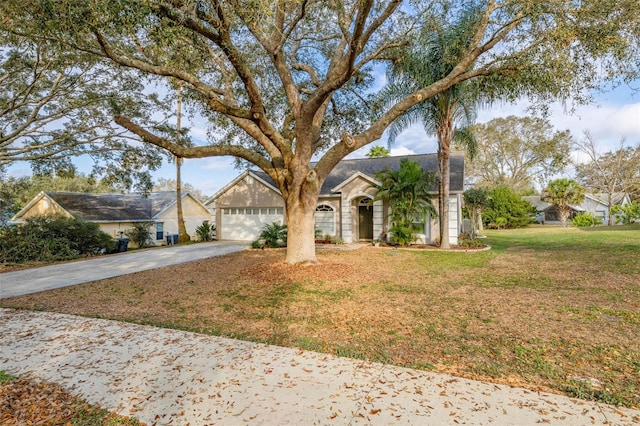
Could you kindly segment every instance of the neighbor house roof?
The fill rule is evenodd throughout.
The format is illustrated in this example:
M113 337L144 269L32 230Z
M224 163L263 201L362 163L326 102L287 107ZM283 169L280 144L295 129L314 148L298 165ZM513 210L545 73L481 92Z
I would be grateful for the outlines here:
M522 199L528 201L531 205L535 207L536 211L540 212L544 211L552 206L552 204L542 200L540 196L523 196ZM608 206L607 198L606 194L586 194L584 199L590 199L595 201L603 206ZM626 194L622 193L614 195L614 204L616 204L623 201ZM577 211L586 211L582 206L570 205L571 208Z
M535 208L537 212L542 212L555 206L554 205L542 200L540 196L522 196L521 198L527 201ZM580 212L585 211L581 206L569 205L573 210Z
M12 218L12 221L17 220L37 202L44 197L48 198L75 218L95 222L133 222L152 221L168 208L176 203L176 194L173 190L163 192L154 192L145 197L139 194L116 194L112 193L102 194L67 192L42 192ZM201 203L188 192L184 192L182 198L188 196Z
M438 169L438 163L437 154L428 154L352 159L343 160L339 162L329 174L323 184L320 193L322 195L327 195L333 193L333 188L339 188L341 184L350 178L356 173L364 174L374 179L376 174L385 170L398 170L400 166L400 161L405 158L415 161L425 170L430 172L437 173ZM464 153L451 153L450 160L450 192L464 192ZM275 186L273 182L265 172L253 170L253 172L264 180ZM437 193L437 184L434 184L432 191ZM314 162L311 166L315 166Z
M536 210L536 211L541 212L547 208L552 205L546 201L542 201L540 196L522 196L522 199L529 202Z
M627 193L623 192L616 192L612 194L612 205L622 204L627 196ZM590 195L590 197L600 202L605 205L608 205L608 194L604 193L595 193Z

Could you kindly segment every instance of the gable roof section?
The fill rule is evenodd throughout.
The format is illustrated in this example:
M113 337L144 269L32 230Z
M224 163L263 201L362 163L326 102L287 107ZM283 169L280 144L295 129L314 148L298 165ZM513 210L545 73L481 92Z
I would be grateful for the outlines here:
M45 197L49 199L75 218L95 222L135 222L152 221L169 207L176 203L175 192L171 191L150 193L146 198L138 194L122 194L116 193L100 194L65 192L41 192L11 220L18 218L32 207L36 202ZM182 198L189 196L199 202L189 192L185 192Z
M612 194L612 205L616 205L628 202L628 194L624 192L616 192ZM595 193L593 194L587 194L586 196L596 201L597 201L606 206L608 206L608 194L604 193Z
M12 217L9 219L9 223L13 223L17 221L27 212L35 205L44 198L55 204L62 210L65 210L60 206L50 197L43 191L41 191L32 199L20 210Z
M343 181L337 186L330 190L333 194L341 191L343 187L347 185L351 182L359 178L369 182L375 186L381 183L373 177L367 175L359 171L353 173L350 177Z
M280 191L272 180L267 174L260 170L246 170L218 191L212 196L207 200L204 203L205 206L209 205L235 185L240 182L246 177L251 177L257 180L264 185L278 194L281 195Z
M434 173L438 173L438 163L437 154L427 154L387 157L365 158L345 160L340 161L329 174L323 184L320 193L322 195L328 195L333 193L340 189L345 184L357 174L366 176L374 182L376 174L386 169L393 170L398 170L400 166L400 161L405 158L415 161L425 170ZM458 152L453 152L450 157L450 191L453 193L464 191L464 153ZM266 173L260 170L251 171L275 187L275 185ZM437 184L434 184L432 191L437 192ZM315 167L315 162L311 164Z

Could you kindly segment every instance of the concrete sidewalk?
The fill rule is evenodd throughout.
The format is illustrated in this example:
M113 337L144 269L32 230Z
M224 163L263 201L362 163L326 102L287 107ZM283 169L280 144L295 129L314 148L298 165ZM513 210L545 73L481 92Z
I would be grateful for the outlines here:
M128 252L105 256L96 257L89 259L0 274L0 298L4 298L74 285L131 273L173 265L226 254L243 250L249 247L247 242L220 241L214 242L165 247L147 250Z
M152 327L52 313L0 309L0 368L13 375L31 375L60 384L90 402L121 414L133 416L150 425L225 425L248 424L279 425L454 425L534 425L541 424L568 425L625 425L640 424L640 411L624 409L560 396L375 363L366 362L310 352Z

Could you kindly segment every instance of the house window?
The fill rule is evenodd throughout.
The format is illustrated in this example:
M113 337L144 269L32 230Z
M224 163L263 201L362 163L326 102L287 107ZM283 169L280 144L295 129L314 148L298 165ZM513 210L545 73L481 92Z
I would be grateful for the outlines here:
M164 234L163 223L156 223L156 240L163 240L164 238Z
M414 233L423 234L425 233L426 225L426 217L422 215L417 215L417 216L413 218L412 225Z
M322 204L324 205L320 205L316 208L315 219L315 227L324 235L335 235L335 214L334 210L331 206Z

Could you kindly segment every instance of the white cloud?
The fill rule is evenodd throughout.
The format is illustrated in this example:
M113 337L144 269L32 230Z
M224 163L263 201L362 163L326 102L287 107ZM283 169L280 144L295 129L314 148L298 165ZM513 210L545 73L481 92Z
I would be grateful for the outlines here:
M205 143L208 139L207 128L196 126L198 127L191 127L189 133L192 138L197 142L201 143Z
M399 147L392 147L390 150L390 156L396 156L413 155L417 153L407 147L401 146Z
M201 169L215 171L233 169L234 167L234 159L231 157L226 156L222 157L212 157L199 159L191 161L200 163L198 165Z

